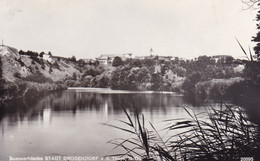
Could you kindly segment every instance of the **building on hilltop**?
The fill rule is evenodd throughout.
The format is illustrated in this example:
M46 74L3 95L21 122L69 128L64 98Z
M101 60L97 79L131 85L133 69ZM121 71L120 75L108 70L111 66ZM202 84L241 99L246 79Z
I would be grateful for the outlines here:
M135 56L134 58L136 59L143 60L146 58L143 56Z
M82 59L84 62L88 64L93 63L96 61L92 59Z
M110 65L112 64L115 57L120 57L124 62L126 59L133 58L133 54L131 53L126 53L124 54L106 54L99 56L101 57L96 58L99 63L105 65Z
M172 60L172 56L158 56L158 60L160 60L171 61Z
M231 57L230 55L213 55L212 57L216 62L221 59L226 60L226 58Z
M48 53L44 53L42 59L47 61L51 63L53 62L52 55L49 51Z

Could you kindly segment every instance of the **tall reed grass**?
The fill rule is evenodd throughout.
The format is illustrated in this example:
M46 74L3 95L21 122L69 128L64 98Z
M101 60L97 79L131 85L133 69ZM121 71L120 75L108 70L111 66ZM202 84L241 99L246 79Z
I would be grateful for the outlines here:
M249 120L245 111L241 107L225 104L224 106L220 105L219 109L211 107L203 113L197 114L192 110L188 108L184 108L184 109L190 117L186 119L176 119L162 121L168 124L163 130L157 131L153 124L149 122L149 126L145 122L144 115L137 112L132 116L123 108L128 121L122 121L121 119L122 126L107 125L132 134L130 138L121 138L108 141L116 146L114 148L123 148L126 153L119 154L115 154L116 156L125 157L133 157L138 156L145 160L152 160L175 161L179 160L188 161L190 160L195 161L212 161L216 160L227 161L239 161L241 157L255 157L257 153L257 149L259 148L259 131L258 126ZM168 134L163 137L159 134L163 131Z

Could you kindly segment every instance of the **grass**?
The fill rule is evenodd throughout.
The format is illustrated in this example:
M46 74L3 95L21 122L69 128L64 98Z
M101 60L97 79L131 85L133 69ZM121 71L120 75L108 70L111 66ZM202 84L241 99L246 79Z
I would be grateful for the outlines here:
M144 115L137 112L137 109L134 113L134 116L131 117L127 111L123 108L128 121L120 121L123 125L121 126L107 125L132 134L132 138L121 138L108 141L116 146L114 148L123 148L126 153L119 154L115 154L115 156L126 157L133 157L138 156L145 160L163 160L176 161L174 160L211 161L217 160L226 161L231 161L240 160L241 157L256 157L257 151L259 147L259 131L258 126L249 120L245 112L241 107L225 104L224 106L220 105L219 109L214 108L212 107L203 113L197 114L192 110L188 108L184 108L189 116L187 119L180 119L164 120L168 124L163 131L167 133L166 137L162 137L153 125L150 121L148 127L145 123Z
M124 149L125 149L126 152L122 154L117 154L112 156L130 157L134 159L136 155L137 156L144 158L147 160L152 160L152 156L154 156L153 152L151 148L150 142L155 140L154 139L153 135L152 137L152 132L150 132L145 128L145 124L144 115L142 114L140 115L135 109L134 115L136 115L132 119L124 107L123 110L126 116L127 116L128 122L120 120L120 122L127 126L126 127L120 127L108 124L104 124L110 126L129 133L133 134L134 138L124 139L120 138L118 139L110 140L109 143L114 144L116 148L120 147Z

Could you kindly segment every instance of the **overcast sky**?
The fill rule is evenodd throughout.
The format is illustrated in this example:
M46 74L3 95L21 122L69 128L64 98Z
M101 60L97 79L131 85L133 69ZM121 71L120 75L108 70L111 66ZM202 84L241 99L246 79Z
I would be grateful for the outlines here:
M242 9L246 7L240 0L1 0L1 23L0 38L4 40L4 44L23 50L31 50L39 52L43 51L47 52L50 51L55 55L69 57L73 55L79 58L95 58L102 54L115 54L132 53L135 55L149 55L150 48L153 48L154 54L175 56L187 58L192 58L202 55L208 55L225 54L237 57L244 56L235 39L236 36L247 49L248 45L252 47L251 39L256 33L255 11Z

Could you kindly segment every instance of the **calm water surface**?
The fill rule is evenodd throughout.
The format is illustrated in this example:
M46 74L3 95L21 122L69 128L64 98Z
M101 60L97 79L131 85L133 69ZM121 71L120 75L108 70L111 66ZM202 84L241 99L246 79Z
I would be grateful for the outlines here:
M0 161L8 160L10 156L15 157L38 156L57 155L103 156L120 152L120 149L111 151L114 146L107 143L107 141L117 138L128 138L129 134L104 125L101 123L107 123L115 125L119 124L118 120L126 120L126 117L121 107L125 107L132 116L135 107L145 115L146 120L151 121L157 129L163 129L164 125L161 120L189 117L182 107L187 106L191 106L183 97L175 93L134 92L132 91L115 91L107 89L74 88L64 91L50 94L38 100L33 100L29 103L20 102L16 102L10 107L4 107L0 113ZM203 107L194 107L195 112L200 112L206 109Z

